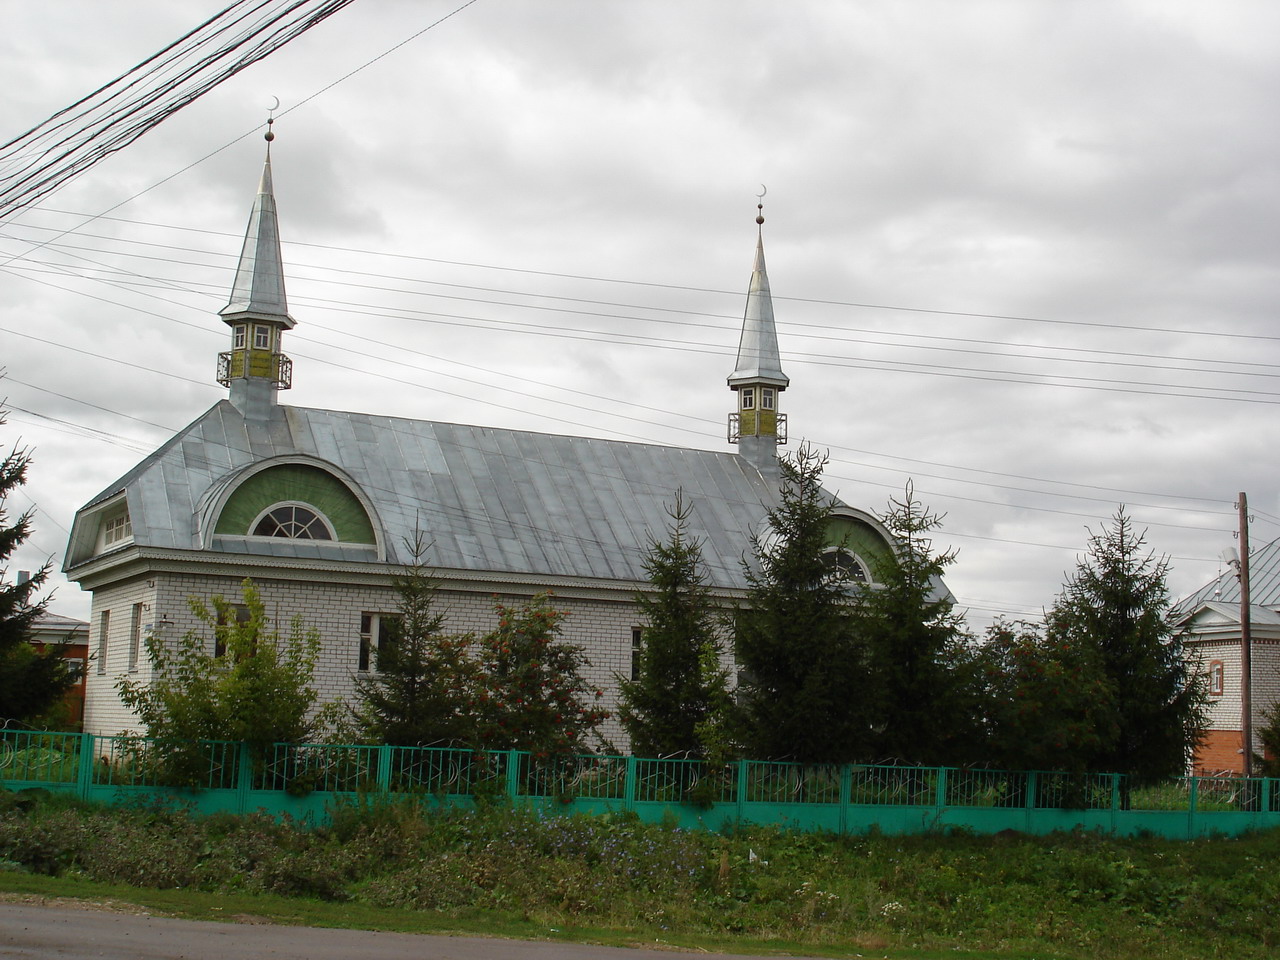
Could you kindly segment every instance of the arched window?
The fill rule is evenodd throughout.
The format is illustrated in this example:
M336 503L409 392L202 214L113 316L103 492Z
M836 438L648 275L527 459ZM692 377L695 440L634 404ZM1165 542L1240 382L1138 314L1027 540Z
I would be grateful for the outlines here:
M822 554L822 562L827 569L829 578L835 581L862 583L867 583L869 579L867 568L860 558L847 550L839 547L831 547Z
M256 536L313 540L335 540L332 529L326 519L308 506L296 503L286 503L274 506L264 513L255 523L251 529L251 535Z

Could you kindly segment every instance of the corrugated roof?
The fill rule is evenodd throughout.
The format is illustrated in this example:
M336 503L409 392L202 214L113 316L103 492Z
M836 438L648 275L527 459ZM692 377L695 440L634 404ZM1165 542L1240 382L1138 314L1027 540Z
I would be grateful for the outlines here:
M742 457L729 453L284 406L267 423L247 421L229 401L221 401L93 500L88 506L126 491L135 545L196 550L216 517L200 516L241 471L271 457L307 457L324 461L352 479L372 504L390 562L406 561L404 542L419 524L431 545L428 563L442 569L633 580L645 580L642 560L651 538L663 538L669 522L666 510L679 488L691 510L691 532L702 540L708 580L717 587L742 586L741 558L777 497L772 485ZM272 555L303 556L307 541L275 540L270 545ZM240 537L226 549L245 549ZM68 555L72 566L88 558Z

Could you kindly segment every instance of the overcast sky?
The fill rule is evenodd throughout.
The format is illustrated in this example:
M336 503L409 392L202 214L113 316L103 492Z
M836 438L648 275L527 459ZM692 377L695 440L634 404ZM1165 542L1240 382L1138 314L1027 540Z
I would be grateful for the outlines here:
M879 512L913 480L917 497L946 516L936 546L960 551L947 580L976 629L997 615L1036 616L1053 600L1087 540L1124 503L1158 554L1169 556L1175 596L1217 577L1236 525L1236 493L1248 492L1255 547L1280 537L1276 415L1280 414L1280 5L1269 0L756 2L480 1L393 51L464 0L362 0L215 90L29 211L0 222L0 392L11 408L0 442L35 447L29 482L8 508L38 507L36 535L10 562L10 573L61 560L74 511L223 395L214 371L230 332L219 319L263 160L262 121L279 97L272 158L295 331L284 342L295 363L291 404L723 450L738 332L755 241L756 196L766 184L764 237L785 369L790 437L830 452L826 484L848 502ZM153 53L225 5L224 0L0 0L0 141L23 131ZM54 611L87 618L89 596L59 576Z

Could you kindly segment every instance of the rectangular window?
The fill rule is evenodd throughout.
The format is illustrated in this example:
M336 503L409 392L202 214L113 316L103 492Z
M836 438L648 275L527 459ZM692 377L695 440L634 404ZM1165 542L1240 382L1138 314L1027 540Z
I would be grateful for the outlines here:
M394 641L395 629L398 624L399 616L392 614L361 613L358 658L358 670L364 673L376 668L378 655L389 648Z
M254 325L254 349L261 350L267 350L271 349L271 328L266 325Z
M752 410L755 406L755 395L753 387L745 387L740 389L741 407L742 410Z
M246 340L246 325L242 324L236 324L233 329L233 349L238 350L244 349Z
M773 410L775 407L775 390L771 388L762 388L761 393L761 409L766 410Z
M220 613L217 620L218 625L215 630L214 657L221 657L226 655L226 639L223 628L229 622L224 614ZM233 604L231 608L237 624L243 624L249 621L251 615L247 606L242 604Z
M110 518L104 524L104 544L110 546L123 541L132 537L131 521L129 514L126 512Z
M643 628L639 627L631 627L631 662L630 677L633 682L639 678L640 658L643 642Z
M128 659L128 670L132 673L138 671L139 666L142 626L143 604L137 603L132 606L129 638Z
M110 611L102 611L99 618L97 651L96 655L97 663L96 673L103 676L107 671L107 660L110 619Z
M1208 695L1216 697L1222 696L1224 687L1224 665L1222 661L1211 661L1208 668Z

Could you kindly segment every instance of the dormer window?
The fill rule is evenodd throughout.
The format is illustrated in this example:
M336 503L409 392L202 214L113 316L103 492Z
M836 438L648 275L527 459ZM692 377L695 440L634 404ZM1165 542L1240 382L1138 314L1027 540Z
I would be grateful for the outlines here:
M238 350L243 350L246 342L246 324L236 324L233 329L233 349Z
M270 509L260 517L251 529L251 536L311 540L332 540L336 539L332 529L326 519L305 504L280 504Z
M771 411L775 409L776 401L776 391L772 388L765 387L761 389L761 396L760 401L762 410Z
M110 547L132 538L132 530L130 517L127 511L105 519L103 530L104 545Z
M755 407L755 391L753 387L744 387L740 389L741 405L741 410L753 410Z
M254 340L253 347L257 350L270 350L272 345L271 327L263 324L254 324Z

